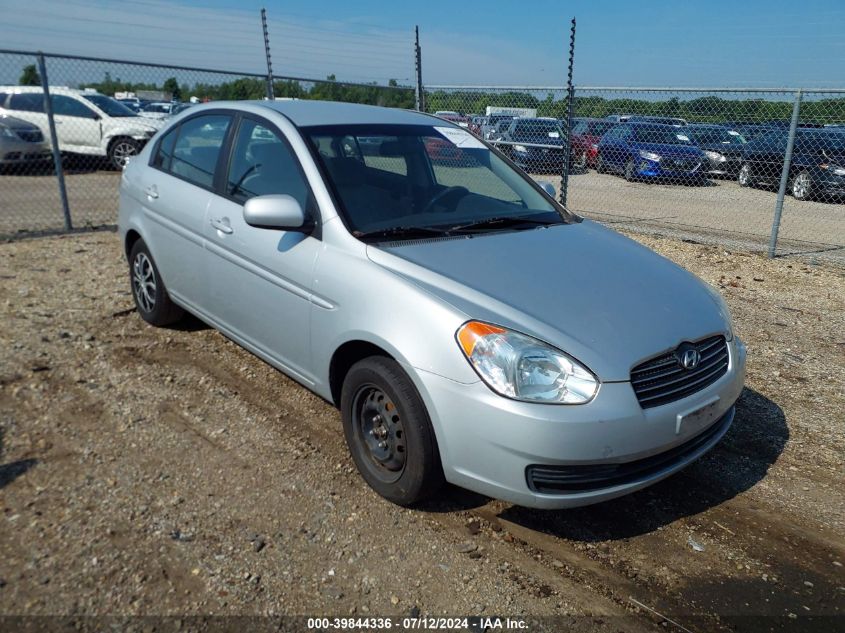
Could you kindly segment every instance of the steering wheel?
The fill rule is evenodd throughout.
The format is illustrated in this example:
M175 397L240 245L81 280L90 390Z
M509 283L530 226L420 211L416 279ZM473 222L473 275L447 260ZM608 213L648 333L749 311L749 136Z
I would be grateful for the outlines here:
M459 194L462 196L469 194L469 190L465 187L461 186L450 186L438 193L426 204L421 213L426 213L438 202L451 195Z

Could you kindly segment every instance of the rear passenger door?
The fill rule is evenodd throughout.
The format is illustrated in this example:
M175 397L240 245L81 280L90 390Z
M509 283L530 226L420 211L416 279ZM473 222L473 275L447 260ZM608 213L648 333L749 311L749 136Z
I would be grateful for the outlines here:
M170 294L177 302L196 312L204 313L208 310L207 277L204 243L205 219L218 171L217 166L222 158L222 150L231 126L232 116L225 111L213 111L186 119L161 137L153 151L149 169L143 170L140 184L143 210L147 224L146 239Z
M318 220L315 200L297 157L281 131L263 118L253 115L243 115L232 137L231 152L219 192L210 202L204 229L207 241L207 269L209 277L209 298L213 308L213 323L244 346L302 382L313 384L314 377L310 370L310 298L315 264L320 251L319 227L311 234L250 226L244 221L243 204L252 197L271 194L291 195L314 220Z
M61 149L65 151L96 152L101 151L102 128L99 115L80 101L68 96L59 94L51 94L51 101L57 133Z

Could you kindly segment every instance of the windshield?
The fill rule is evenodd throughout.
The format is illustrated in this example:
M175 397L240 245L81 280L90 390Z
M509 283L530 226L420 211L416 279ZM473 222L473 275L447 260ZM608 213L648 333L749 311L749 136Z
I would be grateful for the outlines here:
M538 187L466 130L450 126L384 125L347 125L312 127L303 129L339 201L347 226L356 235L400 229L447 230L486 221L518 218L526 222L567 223L572 219L537 188Z
M125 105L110 97L98 94L83 94L82 96L87 100L92 103L109 116L114 117L136 117L137 113Z
M725 128L696 128L688 126L684 128L683 133L691 138L699 144L723 144L740 145L746 143L745 138L736 131Z
M638 126L634 128L634 137L635 141L643 143L668 144L677 145L687 145L691 143L688 139L682 132L675 128L665 127L652 127Z

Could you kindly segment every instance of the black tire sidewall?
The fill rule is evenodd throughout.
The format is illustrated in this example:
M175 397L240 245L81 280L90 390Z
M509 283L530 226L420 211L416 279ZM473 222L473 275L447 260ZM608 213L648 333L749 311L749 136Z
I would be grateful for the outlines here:
M108 148L108 156L107 156L109 163L113 169L121 170L123 166L116 164L114 156L114 148L120 143L128 143L134 146L136 151L135 156L141 151L141 144L136 140L129 137L124 137L120 136L111 141Z
M171 301L155 261L144 241L139 238L132 247L129 257L130 288L137 312L147 322L156 326L168 325L178 320L182 315L182 310ZM148 312L143 309L137 298L133 279L135 259L139 253L145 254L151 264L156 284L156 295L153 310Z
M355 364L346 375L341 394L341 412L345 438L352 457L360 473L370 487L389 501L404 506L412 505L431 495L442 485L443 477L436 440L426 408L414 385L397 362L387 357L370 357ZM403 472L397 481L390 483L383 482L370 472L369 456L356 435L352 408L356 394L364 385L374 385L383 390L396 406L401 417L406 439L406 460Z

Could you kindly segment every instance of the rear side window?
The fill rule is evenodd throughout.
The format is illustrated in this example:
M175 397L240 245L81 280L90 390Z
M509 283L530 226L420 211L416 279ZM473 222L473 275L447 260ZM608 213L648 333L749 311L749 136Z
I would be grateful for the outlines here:
M218 158L231 122L231 116L215 114L196 117L182 123L179 128L178 137L174 145L170 167L171 173L200 186L208 188L212 187Z
M152 161L152 166L160 169L164 171L170 171L172 162L174 148L178 133L178 125L162 137Z
M9 110L44 113L44 97L42 93L22 93L20 94L13 94L10 99Z

